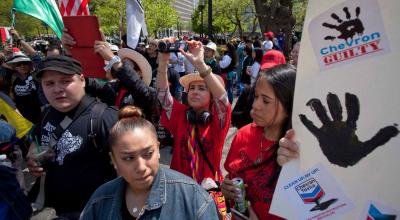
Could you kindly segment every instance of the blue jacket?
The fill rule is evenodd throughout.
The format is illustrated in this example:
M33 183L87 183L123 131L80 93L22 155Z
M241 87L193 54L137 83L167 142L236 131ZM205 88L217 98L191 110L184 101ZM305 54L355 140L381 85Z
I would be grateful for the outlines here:
M157 174L146 202L144 213L138 219L148 220L165 219L180 219L184 220L186 219L195 220L200 219L209 220L218 219L218 212L215 204L213 200L207 192L190 178L182 174L167 168L160 167ZM98 188L92 196L86 206L81 215L81 220L95 219L98 220L117 220L122 219L121 214L121 205L126 205L123 200L126 187L126 182L121 176Z
M32 208L29 200L22 190L15 176L15 169L0 165L0 219L15 220L29 220L32 212Z

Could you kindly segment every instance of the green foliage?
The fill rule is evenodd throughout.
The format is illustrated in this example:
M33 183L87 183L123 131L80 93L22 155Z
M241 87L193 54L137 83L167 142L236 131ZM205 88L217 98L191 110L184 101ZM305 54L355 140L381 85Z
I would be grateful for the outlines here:
M15 18L15 23L16 21L15 27L19 34L26 37L32 37L36 36L40 34L54 34L54 33L51 28L49 28L39 20L31 16L29 16L25 14L20 13L16 13ZM13 2L13 0L0 0L1 1L0 12L0 26L11 26L11 14L10 14Z
M91 13L97 15L100 21L100 25L102 30L105 35L111 35L119 33L120 23L122 20L122 27L126 27L126 0L94 0L96 1L91 1L89 5L89 9ZM126 31L126 28L122 29Z
M144 0L142 1L145 12L145 18L149 35L155 36L158 31L162 31L164 29L171 28L178 24L178 15L175 8L172 6L175 0Z
M97 0L95 1L91 1L89 7L92 13L92 14L96 14L99 18L101 23L101 27L103 31L106 35L111 35L119 33L120 23L122 21L122 32L126 32L126 0ZM145 12L145 20L147 25L148 33L153 36L159 31L175 26L178 22L178 18L176 10L172 5L174 0L143 0L142 2Z
M293 3L293 7L292 12L295 17L296 21L294 28L295 31L299 31L301 32L303 27L306 10L308 2L308 0L294 0Z
M12 5L12 0L2 0L0 4L0 26L10 26L11 22L10 12Z
M213 32L216 34L232 34L237 30L241 36L244 32L251 32L253 28L253 21L255 17L254 6L253 1L249 0L213 0ZM201 18L200 13L201 9L199 6L195 11L192 16L192 27L194 32L201 33ZM208 2L207 0L203 12L203 30L207 33L208 15Z

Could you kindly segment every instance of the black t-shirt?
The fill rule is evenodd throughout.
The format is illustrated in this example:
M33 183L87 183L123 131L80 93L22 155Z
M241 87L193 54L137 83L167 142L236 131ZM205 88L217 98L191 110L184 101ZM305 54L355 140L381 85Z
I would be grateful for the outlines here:
M32 75L28 75L24 80L18 77L14 81L12 87L14 93L15 101L17 108L24 117L33 123L37 123L39 119L41 111L40 107L41 107L38 90L39 90L39 83L33 79Z
M138 219L134 217L130 214L126 205L126 199L125 194L124 192L123 196L121 208L121 214L122 220L135 220Z
M109 107L105 110L102 116L102 125L100 136L103 144L96 149L91 139L89 139L91 111L96 101L93 97L85 96L86 102L82 101L78 107L70 112L66 113L59 112L53 108L45 109L44 117L34 133L39 142L42 146L48 146L51 132L52 133L67 114L71 119L79 107L80 109L85 103L89 103L85 109L69 126L62 134L54 148L56 155L55 163L49 166L47 172L45 186L45 205L56 209L57 213L76 212L82 211L86 203L94 191L102 184L116 177L115 172L111 164L108 153L109 149L107 142L110 129L117 120L117 113L116 109Z

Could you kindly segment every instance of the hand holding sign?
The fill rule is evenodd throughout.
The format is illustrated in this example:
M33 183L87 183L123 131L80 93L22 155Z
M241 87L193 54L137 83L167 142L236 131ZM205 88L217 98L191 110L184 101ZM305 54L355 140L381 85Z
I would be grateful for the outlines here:
M301 114L299 115L300 119L304 125L318 140L322 151L329 161L334 164L338 165L342 167L352 166L370 153L378 147L383 145L398 134L399 132L397 125L384 127L378 131L376 135L369 140L364 142L360 141L355 133L357 126L356 121L358 120L360 109L359 99L354 94L346 93L345 96L345 103L348 117L346 121L342 121L342 107L339 99L336 94L329 93L327 96L327 102L333 121L328 117L326 109L321 103L319 99L312 99L307 103L317 115L323 124L321 128L317 128L305 115Z

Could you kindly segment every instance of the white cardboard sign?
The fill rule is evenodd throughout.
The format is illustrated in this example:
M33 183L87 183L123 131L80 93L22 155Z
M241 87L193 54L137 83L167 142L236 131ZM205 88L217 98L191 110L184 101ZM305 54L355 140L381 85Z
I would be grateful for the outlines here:
M322 164L317 164L317 165L298 176L285 183L282 188L277 188L276 191L282 191L285 193L292 208L295 212L297 217L300 219L314 220L315 219L331 219L342 215L347 212L352 210L354 206L350 199L345 194L335 180L329 173Z
M293 161L283 167L277 189L281 188L289 181L320 162L334 177L340 187L354 204L354 209L337 218L343 219L359 219L368 201L381 201L397 210L400 210L400 177L398 170L400 166L400 135L398 135L400 120L400 77L398 63L400 59L400 0L333 0L327 1L309 0L300 50L293 110L293 124L301 149L300 161ZM289 219L304 219L296 215L295 209L290 209L290 196L276 189L271 208L270 212ZM337 26L348 24L346 28Z

